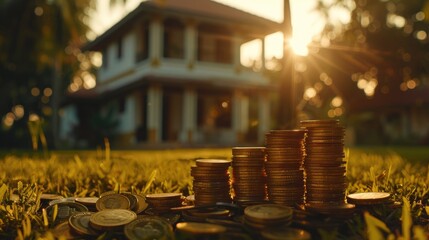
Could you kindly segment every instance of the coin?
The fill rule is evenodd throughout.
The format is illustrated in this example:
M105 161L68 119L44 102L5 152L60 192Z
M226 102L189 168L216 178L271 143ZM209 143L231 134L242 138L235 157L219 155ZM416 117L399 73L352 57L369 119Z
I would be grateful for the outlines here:
M355 193L347 195L347 201L350 203L358 205L372 205L379 204L388 203L390 199L390 193L382 192L364 192L360 193Z
M145 198L141 195L137 194L135 195L138 199L138 206L136 211L134 211L138 214L142 213L148 206L148 203L147 205Z
M180 193L156 193L154 194L147 194L146 197L147 200L172 200L176 199L176 200L181 198L182 196L182 194Z
M72 230L68 223L69 222L63 222L55 226L52 231L53 235L58 239L79 239L79 236L73 234Z
M320 203L306 203L305 205L305 209L311 211L327 215L340 216L347 216L354 213L355 209L355 205L342 202L324 202Z
M308 232L302 229L288 228L272 228L261 231L261 236L266 240L311 240L311 234Z
M277 204L259 204L261 205L257 205L246 207L244 210L245 217L249 218L250 219L258 221L267 222L276 221L284 219L288 219L292 216L293 212L293 209L289 207L284 206Z
M89 209L85 206L79 203L73 202L61 202L56 204L55 204L48 207L46 209L47 214L53 223L55 225L68 220L70 216L77 212L87 212L88 210ZM55 215L54 217L55 213L56 211L56 217Z
M78 197L74 199L76 200L75 201L82 204L86 206L95 206L96 203L99 198L97 197Z
M68 222L71 228L77 233L82 235L95 236L99 235L99 233L92 229L89 225L89 220L91 215L95 213L91 212L79 212L74 214L69 218Z
M241 155L246 156L265 156L265 147L233 147L232 150L232 154L235 156Z
M114 193L116 194L111 194L105 195L99 198L96 203L96 207L98 211L100 211L106 209L130 209L130 200L125 196L120 194Z
M40 197L41 202L42 201L46 201L45 200L49 202L50 201L64 198L63 196L56 194L52 194L42 193Z
M178 231L188 233L194 235L213 235L220 234L224 232L226 232L227 229L223 226L215 224L207 223L187 222L179 222L181 223L177 223L176 228Z
M130 203L130 210L135 211L137 210L138 206L138 201L139 199L134 194L127 192L123 192L119 194L126 196L128 199Z
M129 210L123 209L105 209L91 215L89 220L90 226L98 230L113 230L126 225L137 218L137 214Z
M138 216L138 218L127 224L124 228L124 232L127 238L131 240L143 240L162 239L169 240L174 238L173 228L164 218L156 216L147 216Z
M220 167L220 168L224 167L226 168L230 166L231 162L231 160L217 159L197 159L196 161L196 165L199 167Z

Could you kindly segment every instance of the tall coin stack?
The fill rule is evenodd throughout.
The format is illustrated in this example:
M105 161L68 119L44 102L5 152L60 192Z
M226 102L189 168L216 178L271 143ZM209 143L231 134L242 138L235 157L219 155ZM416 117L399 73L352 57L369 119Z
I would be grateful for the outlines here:
M301 122L301 126L307 128L306 151L306 156L304 162L306 177L306 203L314 205L328 203L338 203L343 204L345 201L345 193L347 185L345 175L346 171L344 159L344 141L345 129L340 124L338 120L307 120Z
M234 147L232 150L232 184L234 192L234 200L236 203L255 202L260 202L266 200L266 178L264 169L265 157L265 147Z
M196 162L196 166L191 167L191 175L194 179L193 184L193 189L195 196L195 205L211 205L217 202L231 202L230 187L230 179L229 175L228 170L231 164L231 160L213 159L197 159Z
M306 130L273 130L266 134L266 147L267 159L265 165L265 169L267 176L268 197L271 202L291 206L304 203L304 193L305 189L304 182L304 176L303 163L305 151L305 142Z

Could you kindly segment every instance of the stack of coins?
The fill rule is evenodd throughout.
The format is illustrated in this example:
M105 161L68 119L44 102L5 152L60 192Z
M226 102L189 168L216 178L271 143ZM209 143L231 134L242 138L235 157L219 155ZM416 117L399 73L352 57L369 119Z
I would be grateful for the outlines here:
M266 200L266 178L264 169L265 157L265 147L234 147L232 150L232 184L234 192L234 200L236 203L255 202L260 202Z
M182 206L182 194L180 193L159 193L157 194L150 194L146 195L146 200L150 207L155 211L159 213L166 212L170 211L171 208Z
M249 226L258 229L262 230L262 229L285 226L289 225L291 223L293 215L293 208L278 204L260 204L258 205L249 206L244 209L244 223Z
M345 174L346 170L344 162L344 139L345 129L340 124L338 120L307 120L301 122L301 126L307 128L307 136L305 148L306 150L306 156L304 162L306 177L306 203L316 206L325 203L345 203L345 191L347 186Z
M304 179L303 161L305 153L305 142L306 130L273 130L266 134L266 147L267 159L265 165L265 169L267 176L268 197L271 203L283 204L289 206L293 206L304 203L304 194L305 190Z
M230 179L229 175L228 170L231 164L231 160L213 159L197 159L196 162L196 166L191 167L191 175L194 179L193 184L193 189L195 197L195 205L212 205L218 202L231 202L230 188Z

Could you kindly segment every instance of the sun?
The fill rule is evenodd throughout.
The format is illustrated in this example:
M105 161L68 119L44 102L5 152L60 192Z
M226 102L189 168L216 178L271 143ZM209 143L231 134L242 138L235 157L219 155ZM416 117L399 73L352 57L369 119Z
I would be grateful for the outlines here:
M307 42L307 39L298 37L293 37L287 41L288 44L290 49L292 50L295 55L303 56L307 56L309 52L308 47L309 42Z

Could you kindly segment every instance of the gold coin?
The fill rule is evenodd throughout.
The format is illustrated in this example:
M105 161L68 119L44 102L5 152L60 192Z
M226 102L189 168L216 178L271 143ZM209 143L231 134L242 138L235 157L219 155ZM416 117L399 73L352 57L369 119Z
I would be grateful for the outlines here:
M107 209L130 209L130 203L129 199L125 196L120 194L114 193L116 194L111 194L105 195L97 200L96 205L97 210L99 211Z
M138 214L142 213L148 206L148 204L145 199L142 195L137 194L135 195L138 199L138 206L136 211L134 211Z
M98 201L99 198L97 197L77 197L79 198L75 198L75 201L84 205L89 206L95 206L97 201Z
M187 222L181 222L176 224L176 229L179 231L195 235L213 235L220 234L224 232L226 232L227 229L223 226L215 224L207 223Z
M119 194L123 195L128 198L128 199L130 203L130 210L135 211L137 210L138 206L138 201L139 199L134 194L127 192L123 192Z
M287 228L276 228L274 229L264 230L261 232L261 236L266 240L311 240L311 235L310 233L306 231L301 229Z
M54 200L63 199L64 197L60 195L56 194L50 194L42 193L40 197L40 200L43 201L50 201Z
M230 166L231 162L231 160L219 159L197 159L196 162L197 167L213 167L226 168Z
M328 215L346 215L353 214L355 210L355 205L342 202L330 202L328 203L308 203L305 205L305 209L310 211Z
M121 227L131 222L137 218L137 216L135 212L129 210L123 209L106 209L99 212L95 213L91 215L89 220L90 224L90 226L98 230L106 230L115 229L119 227Z
M79 212L74 214L69 218L68 222L71 228L76 232L82 235L95 236L99 235L99 233L92 229L89 225L89 220L91 215L95 213L91 212Z
M74 235L71 228L68 222L63 222L59 224L52 230L54 236L58 239L79 239L79 236Z
M182 195L181 193L157 193L153 194L147 194L146 197L147 200L166 200L181 199Z
M390 197L390 193L382 192L364 192L360 193L355 193L347 195L347 201L350 203L358 205L366 205L381 204L389 202Z
M146 240L159 239L170 240L174 239L174 234L173 229L169 222L163 218L158 216L138 216L137 219L127 224L124 228L124 232L126 236L129 240Z
M286 219L291 217L293 213L293 209L292 208L276 204L259 204L261 205L257 205L246 207L244 210L245 217L246 217L253 220L268 221L275 221L283 219Z

